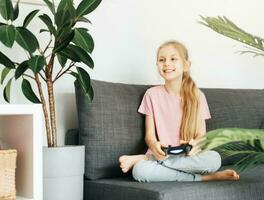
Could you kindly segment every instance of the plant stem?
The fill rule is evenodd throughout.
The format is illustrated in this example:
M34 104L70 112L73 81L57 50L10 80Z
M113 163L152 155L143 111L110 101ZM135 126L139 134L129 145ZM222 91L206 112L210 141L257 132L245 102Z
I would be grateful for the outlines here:
M51 139L53 143L53 146L51 147L56 147L57 145L57 137L56 120L55 114L54 97L53 85L52 78L52 70L54 63L55 54L53 53L52 53L48 64L46 67L46 80L48 93L49 103L50 118L51 122L51 132L52 136Z
M55 114L54 97L53 84L51 79L47 79L48 96L49 100L50 120L51 118L51 129L52 135L53 147L56 147L57 145L57 137L56 120Z
M40 95L42 106L43 112L44 114L45 124L47 135L47 139L48 145L49 147L53 146L53 143L51 139L52 138L50 126L48 115L46 104L46 103L43 93L41 85L41 80L40 82L39 78L37 73L35 76L35 78L38 88L38 90Z
M71 63L66 70L62 72L63 67L62 69L61 67L61 69L58 73L53 81L53 83L57 80L64 74L68 71L69 71L70 68L74 66L75 62L71 62Z

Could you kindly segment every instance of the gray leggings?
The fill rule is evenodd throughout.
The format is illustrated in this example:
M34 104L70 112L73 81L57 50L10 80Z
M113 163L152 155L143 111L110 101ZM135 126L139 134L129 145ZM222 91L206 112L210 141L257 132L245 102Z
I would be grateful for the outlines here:
M171 181L202 181L202 174L212 173L217 171L221 166L221 158L219 154L215 151L203 151L193 156L175 155L171 155L166 159L162 161L156 160L152 154L148 160L142 160L135 164L132 171L133 177L136 180L140 182L148 182Z

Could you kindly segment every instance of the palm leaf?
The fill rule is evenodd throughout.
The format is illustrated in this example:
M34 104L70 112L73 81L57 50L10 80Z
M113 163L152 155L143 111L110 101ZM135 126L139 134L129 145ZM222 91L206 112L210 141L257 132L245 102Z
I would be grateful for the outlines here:
M220 16L216 17L206 17L200 16L202 20L199 23L210 28L218 33L230 38L238 41L259 50L264 51L264 39L249 33L240 28L234 23L226 17L225 16L221 17ZM251 52L243 52L246 53L253 53ZM261 54L255 54L258 55L263 55Z
M214 149L216 150L225 158L235 157L240 159L233 166L237 171L242 172L254 168L260 164L264 163L264 130L258 129L229 128L221 128L223 129L218 129L211 131L207 132L207 142L204 148L205 150Z

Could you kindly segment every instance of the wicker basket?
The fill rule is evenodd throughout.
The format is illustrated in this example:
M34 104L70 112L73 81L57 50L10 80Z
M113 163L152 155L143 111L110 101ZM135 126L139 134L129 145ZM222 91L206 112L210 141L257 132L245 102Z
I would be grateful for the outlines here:
M0 150L0 200L15 200L16 198L15 179L16 159L17 155L17 151L12 149L13 150Z

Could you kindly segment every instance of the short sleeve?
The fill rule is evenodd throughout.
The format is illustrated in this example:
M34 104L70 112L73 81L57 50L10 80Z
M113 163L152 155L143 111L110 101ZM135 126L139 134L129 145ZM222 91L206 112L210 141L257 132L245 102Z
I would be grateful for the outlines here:
M205 119L210 119L211 117L211 116L208 104L205 96L203 92L201 90L200 95L201 93L200 98L200 102L201 108L200 106L202 119L207 120Z
M150 94L147 92L146 92L139 107L138 111L139 113L151 116L153 116L153 107Z

